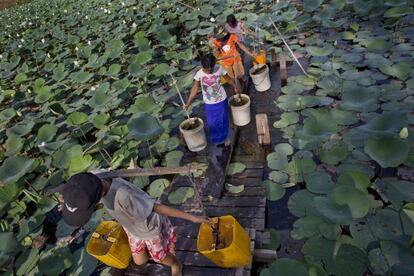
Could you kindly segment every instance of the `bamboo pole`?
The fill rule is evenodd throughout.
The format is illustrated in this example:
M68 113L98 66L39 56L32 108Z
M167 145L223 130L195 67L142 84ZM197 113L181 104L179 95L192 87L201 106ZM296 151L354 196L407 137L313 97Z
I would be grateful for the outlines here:
M180 91L176 80L172 74L170 74L170 78L171 77L173 81L173 85L175 88L177 92L184 108L185 105L185 102ZM187 117L190 120L191 119L188 111L186 110L185 110Z
M104 179L107 178L115 178L143 176L148 176L176 174L180 174L195 173L197 170L197 166L191 165L186 166L178 167L164 167L146 168L124 169L104 172L96 173L96 177L97 176Z

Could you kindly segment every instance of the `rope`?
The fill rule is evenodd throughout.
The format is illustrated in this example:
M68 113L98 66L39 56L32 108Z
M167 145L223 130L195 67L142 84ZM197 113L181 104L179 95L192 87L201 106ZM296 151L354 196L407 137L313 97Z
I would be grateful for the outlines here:
M289 46L284 38L275 24L271 18L269 17L270 20L273 26L280 37L285 45L288 49L290 53L295 61L299 66L303 73L308 77L310 77L304 69L298 60Z

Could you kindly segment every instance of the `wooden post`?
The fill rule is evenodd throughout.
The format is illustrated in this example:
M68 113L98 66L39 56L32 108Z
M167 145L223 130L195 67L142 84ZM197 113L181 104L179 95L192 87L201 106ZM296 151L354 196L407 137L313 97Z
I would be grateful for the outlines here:
M197 171L197 166L188 165L183 167L165 167L147 168L125 169L105 172L97 173L96 175L101 178L110 178L143 176L163 175L174 174L178 174L193 173Z
M272 48L271 50L270 48L271 60L271 66L274 67L276 65L277 61L277 57L276 52L274 48Z
M280 74L281 84L283 87L286 83L287 81L287 77L286 60L286 55L282 52L280 55L280 61L279 59L280 65Z
M256 114L256 120L257 132L259 144L264 145L270 145L271 141L270 140L270 133L268 123L268 119L266 114L262 113L263 114Z

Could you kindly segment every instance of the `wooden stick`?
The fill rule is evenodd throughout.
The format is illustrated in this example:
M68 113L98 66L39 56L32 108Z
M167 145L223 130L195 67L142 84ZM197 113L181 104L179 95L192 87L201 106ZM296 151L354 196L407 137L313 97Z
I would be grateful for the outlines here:
M285 45L288 49L293 58L299 66L303 73L308 77L310 77L309 76L300 63L296 57L288 44L273 21L269 16L269 18L273 26L280 37Z
M170 76L172 78L173 82L173 84L177 92L184 108L185 104L185 103L180 91L178 87L177 82L173 75L171 73ZM187 116L190 121L190 116L187 110L185 110Z
M101 178L116 178L142 176L166 175L172 174L176 174L193 173L197 171L197 166L187 165L188 166L176 167L166 167L146 168L124 169L98 173L96 175Z

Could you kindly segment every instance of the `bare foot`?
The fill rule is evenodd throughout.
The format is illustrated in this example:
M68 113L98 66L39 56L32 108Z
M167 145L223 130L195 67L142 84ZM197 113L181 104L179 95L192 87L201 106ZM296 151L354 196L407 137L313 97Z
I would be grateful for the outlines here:
M227 138L224 142L224 144L226 147L231 145L231 143L230 139Z

